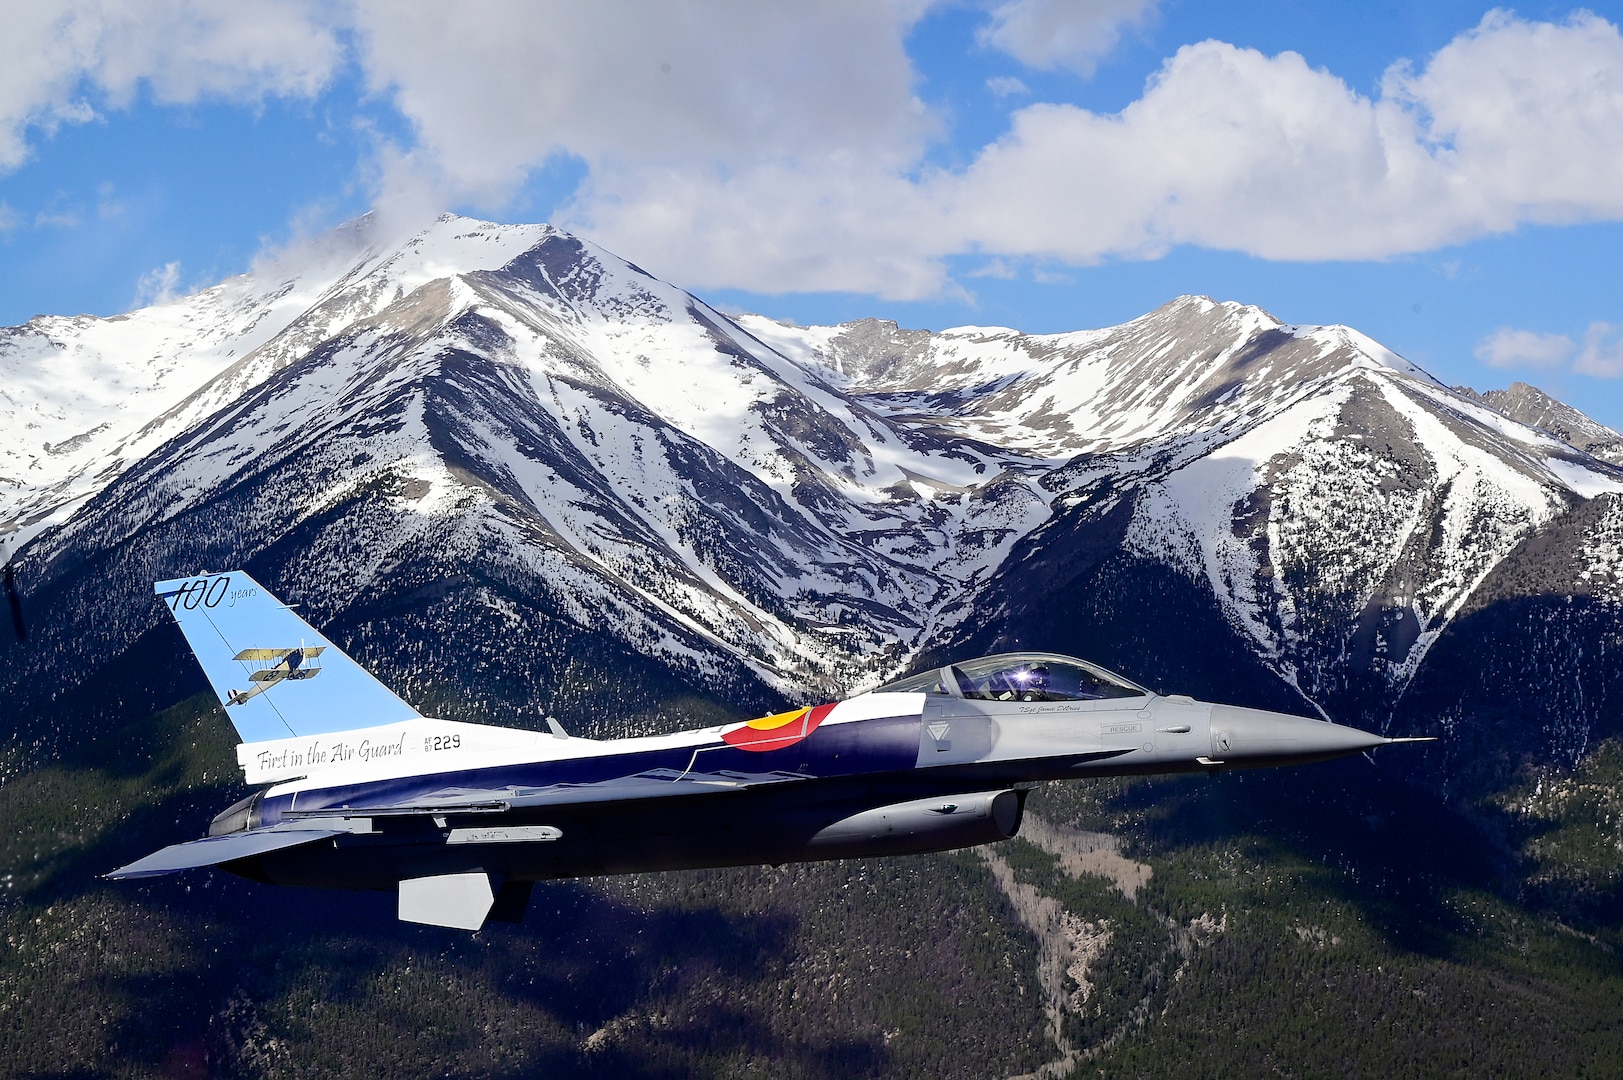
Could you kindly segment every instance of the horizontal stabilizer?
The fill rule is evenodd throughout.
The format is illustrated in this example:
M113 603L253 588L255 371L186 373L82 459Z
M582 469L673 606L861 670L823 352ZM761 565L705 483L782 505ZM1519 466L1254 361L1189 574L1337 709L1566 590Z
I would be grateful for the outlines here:
M108 879L126 879L157 876L190 869L212 866L340 835L340 830L313 829L267 830L214 836L170 846L105 875Z

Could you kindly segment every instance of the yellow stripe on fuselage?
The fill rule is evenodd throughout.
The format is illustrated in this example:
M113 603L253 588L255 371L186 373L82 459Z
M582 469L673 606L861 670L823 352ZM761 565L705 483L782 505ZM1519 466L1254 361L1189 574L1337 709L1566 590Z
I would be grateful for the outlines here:
M809 707L802 708L749 721L746 726L759 730L769 730L785 726L800 720L810 711Z

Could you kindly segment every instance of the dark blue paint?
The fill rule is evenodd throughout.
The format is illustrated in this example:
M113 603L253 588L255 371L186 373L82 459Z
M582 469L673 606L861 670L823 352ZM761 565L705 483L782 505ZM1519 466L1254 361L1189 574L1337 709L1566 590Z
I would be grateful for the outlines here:
M264 800L261 812L261 825L276 824L296 803L300 812L329 808L359 809L403 805L448 790L468 790L470 801L479 801L481 792L499 792L513 788L546 788L564 784L585 785L623 778L658 769L712 773L726 771L750 773L791 772L818 778L837 778L911 770L916 763L922 719L918 714L825 725L791 746L764 752L748 751L717 741L701 746L526 763L487 768L429 773L374 782L322 788Z

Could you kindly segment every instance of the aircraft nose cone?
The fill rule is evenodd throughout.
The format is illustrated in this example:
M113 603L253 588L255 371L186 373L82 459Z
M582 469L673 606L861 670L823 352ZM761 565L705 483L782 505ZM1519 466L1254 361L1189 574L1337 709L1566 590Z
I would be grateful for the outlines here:
M1214 705L1211 714L1212 758L1221 762L1237 764L1259 764L1324 760L1355 753L1388 743L1388 739L1362 730L1292 715L1225 705Z

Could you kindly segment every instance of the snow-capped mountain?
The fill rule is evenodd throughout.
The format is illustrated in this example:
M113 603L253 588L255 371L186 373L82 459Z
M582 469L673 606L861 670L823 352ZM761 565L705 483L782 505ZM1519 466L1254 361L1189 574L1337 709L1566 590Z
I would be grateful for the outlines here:
M341 629L424 701L486 714L535 704L609 725L599 693L612 681L625 712L649 717L686 695L746 708L773 698L871 685L932 649L1009 642L1088 651L1149 679L1153 664L1387 725L1434 650L1496 574L1546 536L1572 534L1561 588L1599 597L1623 572L1613 506L1623 470L1563 440L1579 428L1524 424L1504 402L1450 389L1350 328L1288 326L1257 308L1187 296L1120 327L1043 337L983 326L928 333L876 321L803 328L756 316L732 318L608 253L547 226L501 226L448 216L401 244L380 243L363 222L318 246L186 299L114 319L37 319L0 337L0 526L25 542L17 579L52 648L20 653L11 687L48 683L47 669L89 671L159 625L149 581L210 566L245 564ZM1603 452L1607 431L1584 418L1584 447ZM1227 673L1173 659L1234 656Z
M1516 404L1538 403L1543 427L1534 428L1493 407L1496 398L1452 390L1348 327L1287 327L1258 309L1185 297L1121 328L1036 338L1005 330L960 329L934 335L898 332L876 322L832 329L755 331L788 354L824 363L846 389L891 418L1021 451L1042 462L1047 514L984 585L947 606L938 618L961 649L1071 642L1079 652L1112 656L1144 678L1166 668L1218 684L1242 680L1232 668L1196 673L1173 647L1194 606L1215 603L1224 617L1213 633L1237 632L1248 654L1315 706L1355 722L1388 727L1428 653L1460 614L1481 601L1485 581L1584 507L1612 505L1623 471L1547 431L1554 416L1590 450L1604 453L1608 429L1526 387L1514 392ZM1583 556L1546 589L1548 596L1599 595L1623 570L1602 513L1584 534ZM1545 754L1570 757L1576 729L1608 728L1616 721L1594 700L1547 722ZM1186 581L1196 596L1175 602L1142 593L1149 572ZM1437 716L1408 716L1414 727L1434 727ZM1056 619L1051 609L1069 603L1078 614ZM1195 654L1221 652L1209 636Z
M1467 391L1468 396L1475 396L1506 416L1545 431L1589 454L1615 464L1623 465L1623 435L1594 421L1579 411L1525 383L1516 382L1504 390L1489 390L1478 395Z
M110 318L43 316L0 332L0 527L16 544L67 515L145 454L185 430L347 325L439 275L501 265L539 240L544 226L513 227L454 238L424 234L390 250L377 248L371 219L361 219L278 259L267 259L254 271L187 297Z

